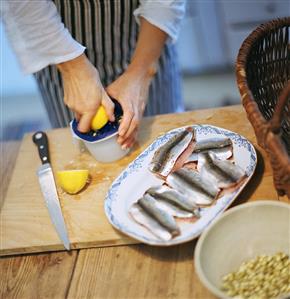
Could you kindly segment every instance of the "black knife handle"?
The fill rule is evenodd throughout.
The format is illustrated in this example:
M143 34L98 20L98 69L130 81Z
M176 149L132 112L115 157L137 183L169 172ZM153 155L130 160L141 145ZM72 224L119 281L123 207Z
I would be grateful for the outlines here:
M49 149L48 144L48 140L47 136L44 132L40 131L39 131L35 133L32 138L38 149L40 160L41 158L42 164L50 163Z

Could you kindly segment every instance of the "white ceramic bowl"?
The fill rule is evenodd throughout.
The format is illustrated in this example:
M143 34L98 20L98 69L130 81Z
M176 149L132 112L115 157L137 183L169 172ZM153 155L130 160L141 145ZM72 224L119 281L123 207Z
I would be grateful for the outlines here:
M223 276L238 269L241 263L262 254L274 254L280 251L290 254L290 205L286 203L271 200L269 201L259 201L246 203L230 209L208 227L201 236L196 245L194 261L195 265L195 269L201 281L212 293L220 298L229 298L225 293L220 290Z
M117 132L103 139L92 142L83 139L76 135L73 130L72 126L72 122L71 121L70 126L72 135L75 140L79 143L83 144L86 148L97 161L105 163L113 162L122 158L129 152L129 149L127 149L123 150L119 144L117 142Z

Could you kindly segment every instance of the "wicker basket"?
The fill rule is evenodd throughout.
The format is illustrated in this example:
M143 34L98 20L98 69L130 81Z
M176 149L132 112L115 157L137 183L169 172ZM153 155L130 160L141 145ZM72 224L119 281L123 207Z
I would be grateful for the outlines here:
M280 196L286 194L290 199L290 100L290 34L289 30L290 24L290 17L281 19L277 19L261 25L248 36L241 46L237 59L236 66L236 73L238 86L241 96L243 105L246 111L248 118L254 129L257 139L259 145L265 149L270 159L273 172L275 188Z

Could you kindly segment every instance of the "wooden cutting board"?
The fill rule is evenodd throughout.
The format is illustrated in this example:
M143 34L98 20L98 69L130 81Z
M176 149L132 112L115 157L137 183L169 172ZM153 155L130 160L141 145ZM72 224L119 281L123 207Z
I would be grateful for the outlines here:
M137 144L129 155L116 162L105 164L99 163L86 152L81 153L73 144L69 129L58 129L47 132L49 141L52 168L54 172L58 170L80 168L90 169L91 182L87 188L77 195L69 195L65 193L58 187L59 198L73 249L138 243L138 242L120 233L111 226L104 213L104 200L107 192L112 182L127 166L136 157L157 137L174 128L186 125L200 123L216 125L239 133L255 143L254 133L243 111L240 106L230 108L201 110L197 113L191 112L158 116L143 119ZM52 224L40 189L36 172L40 164L37 149L32 140L32 134L25 136L22 142L16 164L8 190L7 195L3 203L1 211L1 244L0 255L7 255L47 251L64 250L63 246ZM270 168L266 164L266 170Z

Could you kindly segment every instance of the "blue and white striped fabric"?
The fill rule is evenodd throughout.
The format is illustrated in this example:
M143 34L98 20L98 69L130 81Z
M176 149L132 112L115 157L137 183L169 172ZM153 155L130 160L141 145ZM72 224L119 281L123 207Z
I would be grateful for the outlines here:
M135 20L133 13L139 5L138 0L116 0L112 1L96 0L77 1L53 0L63 21L75 40L86 47L86 54L91 62L95 65L99 72L101 80L104 86L108 85L124 72L129 63L134 50L138 33L138 26ZM177 54L174 43L167 43L160 58L159 63L158 71L150 87L148 104L145 111L145 115L152 115L183 111L183 106L181 92L181 85L179 72L177 62ZM53 127L62 127L67 126L74 116L72 112L65 105L63 101L63 91L61 77L55 66L52 65L43 69L35 74L51 123Z

